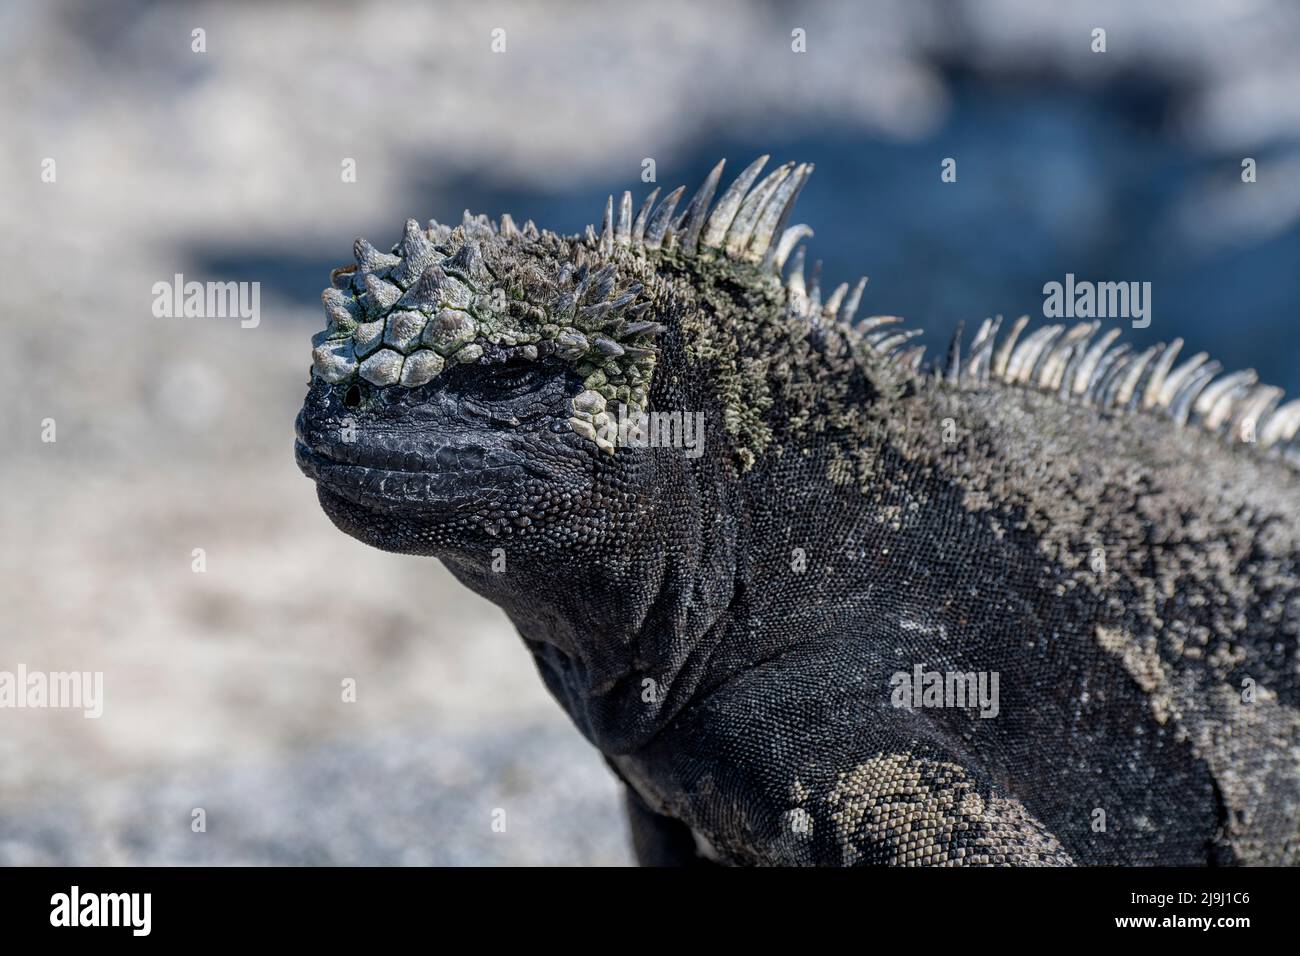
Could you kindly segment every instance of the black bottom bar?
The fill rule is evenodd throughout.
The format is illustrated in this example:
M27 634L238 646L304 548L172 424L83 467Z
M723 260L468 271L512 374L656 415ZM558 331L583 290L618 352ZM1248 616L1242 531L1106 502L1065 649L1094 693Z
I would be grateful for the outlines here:
M577 932L590 939L659 938L673 926L711 926L730 939L769 932L774 923L818 932L849 931L862 940L885 939L871 930L921 932L925 941L993 939L1059 940L1194 933L1229 942L1257 930L1279 932L1294 924L1294 870L1101 869L1050 871L770 871L592 870L200 869L96 869L0 870L0 910L7 941L77 935L81 943L142 938L211 943L282 939L296 943L370 941L413 932L441 940L478 937L495 942L512 930L531 940ZM615 936L595 937L603 928Z

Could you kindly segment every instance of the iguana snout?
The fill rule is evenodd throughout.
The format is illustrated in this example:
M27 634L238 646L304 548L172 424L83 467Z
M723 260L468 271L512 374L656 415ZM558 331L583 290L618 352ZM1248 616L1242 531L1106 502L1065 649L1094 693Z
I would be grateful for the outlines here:
M393 550L439 553L440 548L518 533L557 517L592 484L589 471L600 453L567 425L572 397L582 391L582 383L562 361L494 362L484 359L483 363L462 365L417 389L357 382L332 384L316 377L297 421L296 460L305 474L316 480L323 508L342 529L365 541ZM393 536L391 522L404 524L406 533ZM387 533L377 537L375 527L384 526Z

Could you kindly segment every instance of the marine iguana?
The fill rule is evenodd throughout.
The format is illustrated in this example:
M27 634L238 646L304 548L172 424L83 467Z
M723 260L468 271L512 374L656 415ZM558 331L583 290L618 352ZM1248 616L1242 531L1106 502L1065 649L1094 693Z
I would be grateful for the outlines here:
M762 156L715 200L722 162L681 209L683 190L606 202L603 228L572 237L467 213L458 227L408 220L401 241L384 253L361 238L323 296L329 326L315 337L309 392L297 421L296 457L335 525L382 550L439 557L461 582L505 609L549 689L626 785L635 849L642 863L991 865L1295 863L1300 854L1300 771L1298 402L1197 355L1175 366L1181 340L1135 353L1096 321L1034 330L986 319L965 353L961 333L934 363L895 317L856 319L865 280L822 297L816 278L805 280L801 243L812 231L787 221L812 166L787 162L760 179ZM704 413L703 455L671 447L678 413ZM996 716L967 705L960 692L997 679ZM657 412L660 443L643 441L640 412Z

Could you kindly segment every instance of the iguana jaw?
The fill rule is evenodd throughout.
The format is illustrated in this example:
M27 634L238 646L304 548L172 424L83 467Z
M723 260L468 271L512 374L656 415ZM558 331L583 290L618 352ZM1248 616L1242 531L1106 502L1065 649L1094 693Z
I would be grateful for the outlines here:
M323 509L342 530L381 549L446 557L467 554L489 561L492 547L508 541L539 547L544 539L565 535L565 523L597 490L596 472L613 468L613 460L575 433L569 423L571 397L582 385L562 363L533 362L512 371L493 367L468 367L420 388L367 389L360 400L319 379L314 381L296 422L295 458L302 472L317 483Z
M294 451L301 471L315 481L322 509L341 530L374 547L389 551L490 561L492 547L543 534L549 524L564 521L578 500L571 471L526 460L519 451L460 440L437 444L428 457L416 460L400 452L388 454L383 446L374 446L362 452L349 451L352 461L338 460L339 449L312 448L298 440Z
M504 498L507 488L517 487L530 478L546 480L552 476L519 454L485 449L475 444L441 444L429 458L412 462L409 456L375 449L345 458L336 457L341 449L314 450L298 440L295 444L295 456L301 470L324 490L355 504L380 511L403 509L449 514L476 508L495 497Z

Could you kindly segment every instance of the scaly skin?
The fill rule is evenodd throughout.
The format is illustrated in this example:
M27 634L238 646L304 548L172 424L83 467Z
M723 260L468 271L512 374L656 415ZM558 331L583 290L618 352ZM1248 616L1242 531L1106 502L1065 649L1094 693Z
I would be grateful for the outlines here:
M804 227L782 228L810 167L781 167L755 186L758 163L714 204L718 169L683 213L674 194L633 219L628 196L601 233L569 238L468 217L457 229L413 224L390 256L358 241L356 269L336 271L298 431L297 456L330 518L345 532L384 550L435 556L512 618L551 692L626 783L637 854L646 863L714 861L747 864L1174 864L1295 862L1300 850L1300 683L1297 679L1299 481L1287 460L1300 409L1238 379L1216 392L1165 353L1089 356L1097 328L1029 338L1000 350L987 323L967 360L954 351L933 375L882 319L851 325L858 298L839 288L824 307L796 264L783 284L781 268ZM999 675L998 715L962 708L896 708L890 676L914 668ZM620 401L658 412L704 412L703 452L630 446L606 418ZM1237 449L1207 428L1257 442Z

